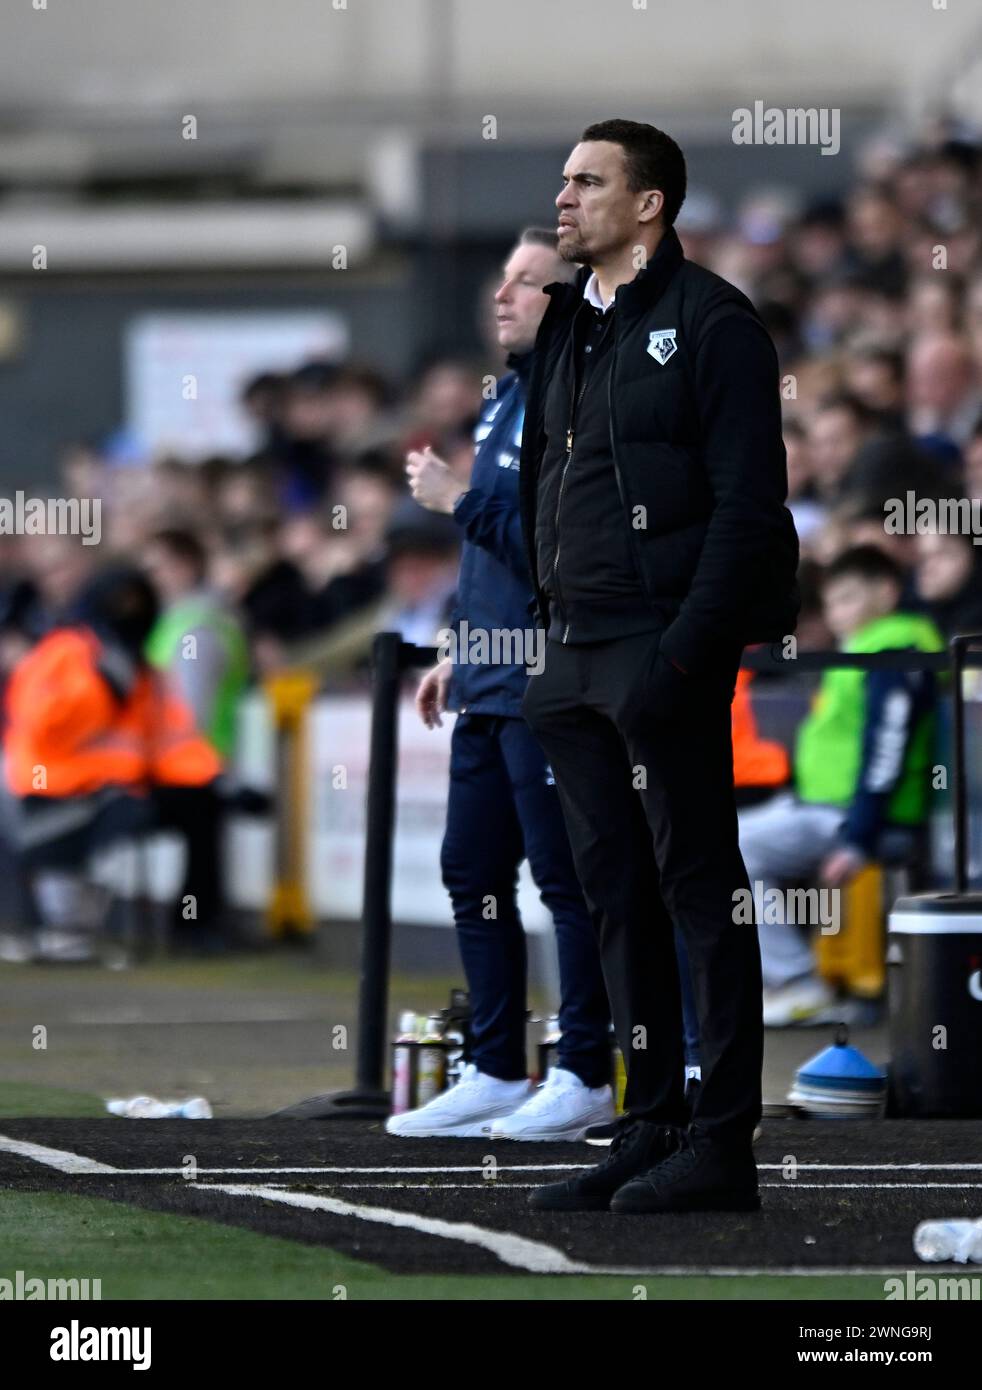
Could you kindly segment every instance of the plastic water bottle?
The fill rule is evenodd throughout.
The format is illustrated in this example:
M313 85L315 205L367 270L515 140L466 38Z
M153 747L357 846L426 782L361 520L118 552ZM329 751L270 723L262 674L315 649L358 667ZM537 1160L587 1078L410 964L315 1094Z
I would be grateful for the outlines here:
M166 1118L166 1107L156 1097L141 1095L126 1099L118 1099L106 1101L106 1107L109 1112L114 1115L127 1118Z
M192 1097L185 1101L162 1101L152 1096L141 1095L127 1099L108 1100L105 1107L111 1114L126 1118L164 1119L169 1118L179 1118L192 1120L212 1118L212 1109L207 1099L203 1097Z
M913 1242L915 1252L921 1260L928 1262L982 1263L982 1220L951 1219L926 1221L920 1223L915 1230Z
M403 1113L413 1108L416 1086L416 1063L418 1050L417 1023L416 1015L410 1011L404 1011L400 1016L399 1032L393 1047L393 1067L392 1114Z
M209 1119L213 1117L212 1107L207 1099L199 1096L190 1098L179 1105L177 1117L191 1120L202 1119Z

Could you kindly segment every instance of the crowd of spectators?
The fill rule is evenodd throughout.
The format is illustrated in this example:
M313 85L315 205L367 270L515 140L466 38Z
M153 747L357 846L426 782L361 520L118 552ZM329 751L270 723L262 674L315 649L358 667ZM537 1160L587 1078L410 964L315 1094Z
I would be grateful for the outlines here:
M740 286L758 307L779 349L791 506L801 542L805 607L799 632L800 645L832 646L815 595L822 570L853 545L881 546L902 569L906 582L901 606L928 612L946 634L982 623L978 504L982 494L982 163L978 138L938 122L913 143L879 137L863 151L847 196L803 203L784 189L750 193L727 224L711 198L695 197L682 210L678 225L688 253ZM972 509L964 506L954 534L925 506L910 527L909 493L926 503L947 499L975 501L975 528L967 524Z
M456 575L457 533L450 518L432 516L414 503L405 488L402 457L421 440L432 442L466 477L470 434L482 400L478 367L448 357L426 365L410 393L398 399L376 372L350 364L306 362L289 374L266 373L243 385L240 407L254 422L257 448L246 457L164 458L137 463L115 457L112 442L72 444L60 461L62 495L101 498L101 539L97 546L70 535L4 537L0 542L0 661L8 671L23 649L71 614L73 600L91 574L109 559L143 563L161 534L191 536L205 556L204 585L238 617L248 638L253 674L260 678L288 666L299 645L334 630L360 614L378 627L397 626L409 639L430 643L450 610Z
M872 543L890 552L907 577L903 604L930 613L945 633L982 623L982 577L974 534L894 533L884 520L891 498L982 498L982 151L976 138L939 123L910 143L881 137L864 149L847 195L804 202L787 188L749 191L730 214L695 185L677 223L687 254L737 284L755 302L779 348L790 498L802 545L802 646L831 646L817 598L821 570L852 545ZM266 372L243 385L240 404L255 430L255 448L246 457L162 458L137 461L110 443L76 443L59 460L63 495L102 498L102 542L92 547L71 536L0 537L0 667L8 671L19 653L70 612L73 595L107 556L142 562L160 531L188 533L204 550L206 586L238 616L247 639L253 677L275 672L331 634L398 627L410 641L432 642L452 608L458 537L453 519L424 512L406 493L404 466L406 451L429 443L466 481L484 381L504 368L490 333L483 357L435 357L400 387L364 363L310 361L287 373ZM337 648L363 660L365 641Z

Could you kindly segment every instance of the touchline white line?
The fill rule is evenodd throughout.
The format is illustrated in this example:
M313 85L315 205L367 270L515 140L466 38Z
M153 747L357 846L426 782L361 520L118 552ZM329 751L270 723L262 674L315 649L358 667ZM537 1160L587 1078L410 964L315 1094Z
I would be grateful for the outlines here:
M647 1268L604 1267L579 1264L548 1245L505 1233L495 1232L467 1223L456 1223L380 1208L359 1206L326 1197L293 1192L266 1185L212 1184L188 1183L201 1191L216 1190L235 1195L247 1195L309 1209L327 1211L456 1240L486 1248L507 1264L537 1273L608 1275L628 1277L787 1277L800 1278L856 1276L888 1277L897 1275L896 1267L743 1267L712 1266L696 1269L690 1266L667 1266ZM0 1152L7 1152L72 1175L103 1173L118 1175L136 1171L149 1171L152 1175L183 1173L187 1169L147 1170L123 1170L74 1153L0 1135ZM373 1171L482 1171L460 1167L449 1169L355 1169L331 1170L346 1172ZM885 1167L975 1168L980 1165L879 1165ZM521 1165L520 1168L543 1170L552 1166L566 1171L566 1165ZM946 1264L931 1267L936 1274L954 1267ZM827 1169L837 1165L813 1165ZM776 1169L782 1165L765 1165ZM783 1187L788 1184L768 1184Z
M359 1205L334 1198L291 1192L263 1185L215 1184L196 1184L190 1184L202 1191L219 1191L231 1195L279 1202L289 1206L328 1213L398 1228L404 1228L482 1248L493 1254L504 1264L538 1274L593 1274L598 1272L594 1266L573 1261L559 1250L545 1244L508 1233L490 1230L471 1223L454 1222L379 1207Z
M856 1171L860 1172L873 1171L982 1171L982 1163L917 1163L846 1164L822 1163L795 1163L797 1171ZM788 1163L758 1163L758 1170L780 1171L787 1167Z
M374 1207L360 1206L333 1198L290 1192L266 1186L188 1183L202 1191L221 1191L228 1194L277 1201L290 1206L327 1212L391 1226L412 1229L424 1234L459 1241L488 1250L504 1264L534 1273L583 1274L595 1272L594 1267L570 1260L566 1255L550 1246L508 1233L492 1231L470 1223L459 1223ZM73 1153L0 1136L0 1150L19 1155L66 1173L120 1173L118 1169Z
M428 1183L395 1181L387 1183L371 1182L357 1183L343 1182L324 1184L332 1190L365 1190L377 1192L419 1190L436 1194L456 1190L485 1191L496 1186L501 1190L514 1191L535 1190L540 1184L520 1182L503 1183L489 1179L483 1182L454 1182ZM920 1191L933 1189L946 1190L982 1190L982 1183L800 1183L789 1181L778 1183L760 1183L761 1190L798 1191L848 1189L871 1191L909 1190ZM290 1183L270 1183L266 1185L281 1188L290 1188ZM198 1186L220 1188L219 1184L193 1183Z
M462 1165L294 1165L254 1167L238 1166L196 1167L195 1174L207 1176L239 1175L250 1176L285 1174L311 1175L332 1174L343 1176L386 1174L396 1175L481 1174L488 1170L485 1164ZM78 1174L111 1173L136 1176L181 1176L189 1171L180 1165L121 1168L72 1153L0 1135L0 1150L26 1157L63 1171ZM912 1163L848 1164L795 1162L796 1173L844 1172L982 1172L982 1163ZM592 1163L496 1164L496 1172L568 1172L590 1168ZM759 1172L784 1172L790 1163L758 1163ZM884 1184L856 1184L872 1187ZM787 1182L775 1186L786 1187Z
M0 1135L0 1150L27 1158L62 1172L78 1175L82 1174L115 1173L119 1171L112 1166L69 1152Z
M211 1176L239 1175L254 1176L283 1174L356 1176L361 1175L394 1175L481 1174L488 1170L485 1165L377 1166L272 1165L260 1167L241 1166L197 1167L196 1174ZM982 1172L982 1164L817 1164L795 1163L795 1171L800 1174L824 1172ZM595 1166L588 1164L544 1164L510 1165L497 1163L495 1167L498 1173L566 1173ZM161 1176L180 1175L188 1169L178 1166L112 1168L121 1175L144 1176ZM782 1172L789 1167L788 1163L757 1164L759 1172Z
M482 1165L434 1167L419 1166L403 1167L364 1166L360 1167L312 1166L216 1167L212 1168L201 1166L196 1167L196 1174L210 1176L233 1175L257 1176L279 1174L313 1175L334 1174L338 1175L383 1174L400 1175L404 1174L481 1173L487 1170ZM496 1172L565 1172L593 1166L588 1164L572 1164L506 1165L496 1164ZM167 1166L166 1167L118 1168L112 1171L122 1175L155 1176L179 1175L187 1171L185 1167Z
M780 1183L759 1183L760 1188L779 1190L799 1190L857 1189L867 1191L910 1190L922 1191L931 1189L960 1190L975 1190L982 1189L982 1183L933 1182L911 1183L878 1182L870 1183L848 1182L818 1182L800 1183L792 1178Z

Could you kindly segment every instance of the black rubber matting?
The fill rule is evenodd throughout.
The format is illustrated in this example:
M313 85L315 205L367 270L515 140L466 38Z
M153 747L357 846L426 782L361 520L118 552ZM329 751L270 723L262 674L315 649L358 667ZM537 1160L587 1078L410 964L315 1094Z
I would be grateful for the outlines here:
M763 1209L758 1213L646 1216L538 1214L526 1206L529 1186L563 1177L573 1166L600 1161L605 1151L586 1144L532 1144L479 1140L399 1140L386 1135L381 1125L361 1122L56 1120L0 1119L0 1135L112 1166L114 1172L68 1173L26 1156L0 1150L0 1187L78 1192L239 1225L306 1243L326 1245L400 1273L524 1273L542 1258L546 1269L570 1261L580 1268L641 1273L814 1270L904 1270L918 1266L910 1243L916 1222L931 1217L982 1216L982 1122L766 1120L757 1149ZM396 1223L396 1219L366 1220L366 1208L450 1224L425 1232ZM533 1243L503 1256L501 1248L487 1249L468 1227ZM346 1205L330 1210L284 1206L273 1193L297 1193ZM218 1184L271 1188L265 1196L220 1192Z

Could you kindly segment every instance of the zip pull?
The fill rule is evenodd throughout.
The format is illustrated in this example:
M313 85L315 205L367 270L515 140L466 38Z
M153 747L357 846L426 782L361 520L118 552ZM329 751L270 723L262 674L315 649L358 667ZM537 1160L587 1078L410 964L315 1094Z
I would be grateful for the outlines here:
M566 442L566 449L568 454L572 452L573 446L573 432L572 428L567 429Z

